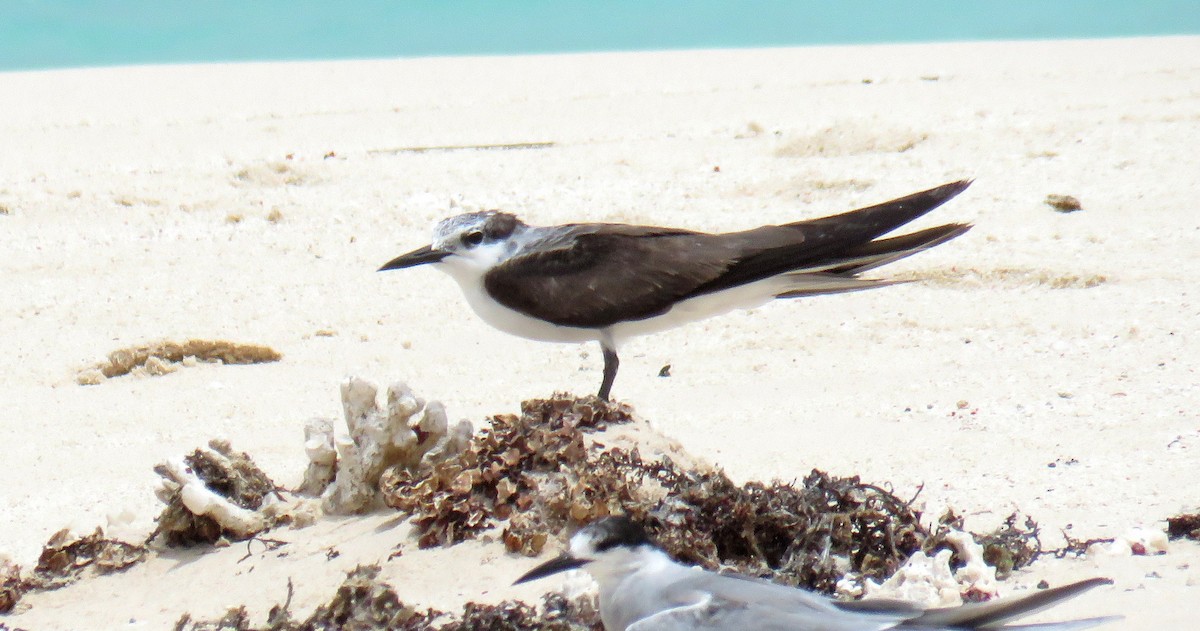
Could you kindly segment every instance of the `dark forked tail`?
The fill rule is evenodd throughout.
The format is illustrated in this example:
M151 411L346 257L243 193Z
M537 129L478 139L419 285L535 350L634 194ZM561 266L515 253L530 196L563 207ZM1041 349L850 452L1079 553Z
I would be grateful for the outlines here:
M745 255L732 263L723 274L693 291L692 295L714 292L781 274L795 275L806 274L811 282L803 282L778 297L788 297L856 290L879 286L880 282L855 279L855 275L925 250L963 234L971 227L967 224L954 223L885 239L877 238L930 212L960 193L970 185L970 180L962 180L879 204L831 216L722 235L742 249Z
M974 630L989 629L1013 631L1017 630L1038 631L1071 631L1088 628L1119 619L1119 617L1100 617L1060 622L1010 626L1005 623L1023 618L1072 598L1097 586L1111 584L1112 580L1104 578L1093 578L1074 583L1035 592L1021 597L1001 599L949 608L930 610L918 617L905 622L897 629L951 629Z
M836 235L860 243L874 239L914 220L930 212L964 191L971 185L972 180L960 180L875 205L817 219L794 222L785 226L803 228L807 233L810 229L827 230L831 236Z
M887 261L852 271L848 269L830 270L845 273L855 273L873 268L934 246L966 232L971 226L964 224L951 224L887 239L875 240L879 237L915 220L939 207L965 190L971 184L971 180L961 180L879 204L830 216L787 224L783 227L796 229L804 235L803 241L797 244L797 254L802 254L802 260L795 260L795 269L811 268L813 264L881 254L908 252Z

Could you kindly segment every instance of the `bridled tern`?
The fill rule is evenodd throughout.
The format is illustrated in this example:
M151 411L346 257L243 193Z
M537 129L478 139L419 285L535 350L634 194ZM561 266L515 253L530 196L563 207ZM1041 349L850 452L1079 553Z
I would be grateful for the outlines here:
M959 236L971 226L955 222L889 238L878 238L924 215L965 190L970 181L959 181L872 206L832 216L729 233L711 234L682 229L599 223L586 223L544 227L527 225L512 214L496 211L467 213L443 220L434 228L433 243L387 261L379 271L430 265L446 272L459 284L469 305L485 322L502 331L530 339L555 342L600 342L605 361L598 397L608 399L619 364L617 349L629 337L657 332L733 310L755 308L775 299L856 291L900 282L858 278L859 274L925 250Z

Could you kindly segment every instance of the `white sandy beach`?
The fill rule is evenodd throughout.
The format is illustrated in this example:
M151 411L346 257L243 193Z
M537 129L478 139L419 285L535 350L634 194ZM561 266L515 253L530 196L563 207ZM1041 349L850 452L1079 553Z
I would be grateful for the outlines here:
M503 208L534 224L614 220L724 231L819 216L882 201L961 178L975 178L972 188L913 227L965 220L976 228L954 241L879 272L930 280L867 292L779 303L635 340L624 349L614 394L694 456L721 466L739 481L801 478L814 467L919 494L930 520L952 505L980 532L1017 510L1038 520L1051 547L1065 528L1076 539L1114 537L1200 506L1200 37L1179 38L148 67L0 74L0 367L0 551L29 566L51 534L68 524L86 532L124 512L142 537L154 527L153 465L223 436L285 486L297 485L306 464L301 431L307 418L340 416L338 385L349 374L384 383L401 380L474 424L556 390L592 394L600 381L599 348L525 341L494 331L471 313L451 279L428 269L375 273L384 261L427 242L433 221L466 209ZM239 564L246 547L161 553L123 573L29 596L1 624L30 629L166 629L185 612L206 619L245 603L258 620L296 584L293 611L303 615L328 598L354 564L378 562L407 603L453 609L468 600L537 599L554 581L506 587L533 563L488 540L421 552L390 513L271 533L292 543L286 557L261 554ZM1200 596L1200 544L1175 540L1166 555L1043 559L1004 584L1005 593L1094 575L1116 581L1041 617L1124 614L1111 630L1192 629ZM123 377L77 386L76 372L121 347L190 337L272 346L284 359L252 366L200 365L160 377ZM400 148L553 142L533 149L396 152ZM1082 211L1058 213L1043 201L1052 193L1078 197Z

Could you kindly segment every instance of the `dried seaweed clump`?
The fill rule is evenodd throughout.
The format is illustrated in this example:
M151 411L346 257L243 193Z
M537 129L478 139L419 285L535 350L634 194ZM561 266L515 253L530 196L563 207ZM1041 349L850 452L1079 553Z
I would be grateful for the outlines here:
M75 380L81 385L97 385L106 379L131 374L142 376L158 376L175 372L181 366L188 366L201 363L240 364L254 364L278 361L282 357L280 353L266 346L242 344L220 340L193 340L182 342L165 341L117 350L108 355L107 361L81 371Z
M920 549L929 533L920 523L921 514L910 503L877 486L861 483L858 477L837 478L815 469L799 484L751 482L737 487L723 472L695 473L665 467L656 475L669 491L670 498L649 516L661 525L656 529L659 542L673 556L714 570L729 569L747 575L766 577L774 581L832 593L840 579L850 570L870 579L891 575L912 553Z
M671 556L718 572L727 570L830 593L847 574L879 581L891 575L918 551L931 552L973 539L944 525L935 536L922 524L919 510L884 488L862 482L858 477L840 478L815 470L797 484L750 482L739 486L719 470L684 468L667 457L646 463L637 451L604 446L604 436L593 438L588 433L606 424L631 420L630 410L595 399L557 398L525 402L520 416L500 415L460 454L435 466L426 474L392 468L381 482L387 504L411 515L422 547L454 544L507 520L502 538L509 551L538 555L552 541L562 541L580 526L608 514L625 514L644 522ZM1013 517L1003 528L981 538L980 557L988 553L1004 573L1025 565L1040 553L1036 524Z
M8 613L12 611L23 594L27 590L27 586L20 576L20 567L6 558L0 558L0 614Z
M457 457L437 464L426 476L393 468L381 482L387 504L412 515L421 547L454 544L508 520L502 538L510 551L538 555L550 540L564 538L581 525L610 514L621 513L646 522L670 555L715 570L726 569L829 592L848 571L879 580L893 573L913 552L920 550L929 534L920 522L920 513L888 491L852 478L836 478L815 470L800 485L752 482L739 487L720 471L685 470L667 458L648 464L637 452L589 444L586 433L611 423L631 421L631 410L593 398L557 398L525 402L520 416L500 415Z
M517 601L504 601L494 606L470 602L466 604L461 615L440 624L433 624L423 629L445 631L604 631L595 599L588 597L572 600L558 593L546 594L540 608Z
M79 537L66 528L54 534L43 548L37 564L29 576L22 577L18 566L10 562L0 559L0 613L10 612L24 593L36 590L55 590L75 582L89 572L98 575L104 575L122 571L144 560L147 552L145 547L105 537L102 530L98 528L90 535Z
M244 606L232 608L216 622L195 621L186 613L176 622L175 631L252 631L259 628L265 631L316 631L385 629L401 631L603 631L593 598L570 600L560 595L547 595L541 608L514 601L507 601L494 605L467 603L459 616L432 609L419 610L404 603L392 586L378 579L379 565L358 566L352 570L329 602L320 606L304 621L293 620L288 609L290 602L272 608L265 627L252 626Z
M435 615L434 611L420 612L401 602L393 587L376 579L381 569L378 565L358 566L350 572L329 603L319 606L310 617L297 628L305 630L328 629L420 629L427 628L430 621Z
M1014 512L1005 519L1001 527L984 534L974 534L974 538L983 548L983 561L996 569L996 578L1002 581L1012 575L1013 571L1032 563L1042 554L1042 541L1038 536L1040 529L1032 517L1026 516L1023 522L1019 514ZM962 529L962 519L950 511L940 519L941 527L925 546L926 553L932 548L942 547L940 540L948 529ZM954 568L961 565L956 554L949 562Z
M271 525L271 518L263 511L273 498L279 498L274 482L244 453L234 452L229 442L214 440L205 448L197 449L180 460L160 464L153 469L163 478L155 494L166 506L157 520L158 524L152 537L161 536L169 546L187 546L199 543L211 544L221 539L238 540L250 537Z
M527 488L517 500L517 505L523 509L511 517L503 532L503 540L508 550L530 556L539 555L551 537L566 535L599 518L614 514L644 516L662 494L661 489L647 484L651 468L642 461L637 450L627 452L618 448L611 448L597 453L588 459L551 471L526 476Z
M1188 514L1181 514L1167 519L1168 524L1167 533L1169 539L1189 538L1196 541L1200 541L1200 513L1192 513Z
M557 470L524 476L528 491L523 488L517 503L521 511L512 516L503 534L508 550L537 555L549 538L565 536L581 525L608 514L621 513L646 522L666 551L678 559L714 570L729 570L830 592L848 570L869 577L882 578L892 573L914 552L920 549L929 534L920 522L920 515L909 503L876 486L862 483L856 478L836 478L815 470L800 485L752 482L739 487L721 471L684 469L669 459L647 463L637 453L613 448L592 451L585 459L561 463Z
M596 397L576 398L556 394L552 399L524 401L521 415L496 415L491 420L491 427L481 432L463 452L435 464L429 472L418 472L395 466L384 473L379 484L388 505L410 515L419 535L419 546L423 548L456 543L472 537L519 512L528 510L534 505L539 486L537 475L566 470L580 470L588 467L588 448L583 433L632 420L631 409L619 404L611 404Z
M89 569L100 575L122 571L144 560L147 554L146 547L104 537L102 529L98 528L91 534L80 538L65 528L54 534L43 549L30 581L39 589L56 589L75 582Z

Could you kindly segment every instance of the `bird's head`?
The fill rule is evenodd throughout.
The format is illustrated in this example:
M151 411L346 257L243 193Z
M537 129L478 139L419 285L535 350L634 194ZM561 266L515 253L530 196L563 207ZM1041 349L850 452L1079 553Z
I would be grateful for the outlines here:
M628 517L619 516L604 518L593 522L571 537L569 550L557 557L541 564L520 577L514 584L518 584L542 578L565 571L586 567L586 571L603 584L606 575L623 573L643 555L647 553L657 552L654 542L642 526Z
M476 269L484 272L504 258L505 254L511 251L514 237L525 228L525 224L512 214L492 210L462 214L442 220L434 227L432 244L417 249L395 258L383 265L378 271L402 269L425 264L439 264L452 272L455 268Z

